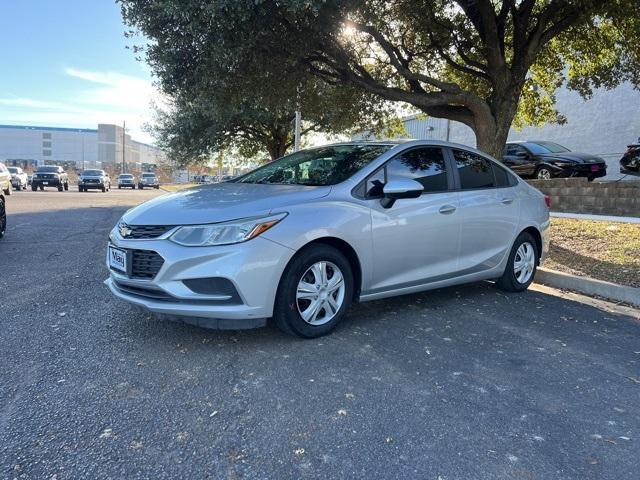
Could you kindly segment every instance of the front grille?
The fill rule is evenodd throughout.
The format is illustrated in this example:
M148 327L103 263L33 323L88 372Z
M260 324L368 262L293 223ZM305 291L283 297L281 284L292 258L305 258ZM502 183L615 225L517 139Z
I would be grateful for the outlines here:
M164 262L164 260L156 251L142 250L130 250L131 268L131 278L148 279L153 279L157 274Z
M98 183L101 181L98 179L85 179L84 182L87 183Z
M126 239L150 239L157 238L173 228L173 226L161 225L129 225L125 223L120 223L119 226L120 235Z

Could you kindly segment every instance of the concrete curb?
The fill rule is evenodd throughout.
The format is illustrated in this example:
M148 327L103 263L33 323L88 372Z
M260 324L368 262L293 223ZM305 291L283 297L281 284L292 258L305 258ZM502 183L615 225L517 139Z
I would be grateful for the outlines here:
M616 284L587 277L581 277L557 271L544 268L538 268L535 281L552 287L576 291L588 295L595 295L619 302L623 302L631 304L635 306L640 306L640 288L629 287Z
M602 221L609 222L634 223L640 223L640 217L616 216L600 215L580 214L560 212L553 212L554 211L550 212L550 217L578 219L581 220Z

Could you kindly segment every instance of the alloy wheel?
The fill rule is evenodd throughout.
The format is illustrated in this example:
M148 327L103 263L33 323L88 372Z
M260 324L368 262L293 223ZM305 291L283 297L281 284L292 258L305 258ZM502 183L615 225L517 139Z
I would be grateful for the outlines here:
M535 266L535 250L531 243L527 242L523 242L517 249L514 259L514 273L517 281L521 284L527 283L530 279L533 273Z
M542 179L546 180L551 179L551 173L548 169L544 168L541 168L538 172L537 177L538 179Z
M301 277L296 290L296 302L299 314L306 323L316 326L326 324L334 317L343 305L345 294L345 286L344 277L341 271L334 263L326 261L319 261L310 266Z

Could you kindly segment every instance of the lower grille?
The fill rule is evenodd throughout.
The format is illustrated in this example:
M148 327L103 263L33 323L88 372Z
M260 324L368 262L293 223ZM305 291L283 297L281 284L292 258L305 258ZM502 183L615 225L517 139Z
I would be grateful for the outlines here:
M131 278L149 279L153 279L161 268L165 260L155 251L143 250L130 250L132 266L131 269Z
M124 293L155 300L167 301L170 300L176 300L172 296L163 291L155 289L135 286L127 285L118 282L114 282L117 288Z

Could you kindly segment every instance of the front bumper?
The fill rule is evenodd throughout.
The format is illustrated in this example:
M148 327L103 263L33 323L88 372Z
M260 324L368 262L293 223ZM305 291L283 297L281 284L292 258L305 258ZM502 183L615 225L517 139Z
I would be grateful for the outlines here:
M552 165L555 169L555 176L562 178L575 177L582 177L597 178L605 176L607 168L605 164L599 164L572 164L559 166L557 165Z
M90 189L101 189L105 188L105 184L101 182L99 183L92 183L94 182L89 183L79 182L78 185L79 188Z
M59 179L33 179L32 182L32 186L38 186L42 185L46 187L59 187L63 185L63 182Z
M261 237L240 244L210 247L186 247L175 244L165 238L148 240L124 240L112 232L112 246L127 250L148 250L156 252L165 260L153 279L135 278L109 268L110 275L105 283L116 297L170 319L216 328L244 328L263 325L265 319L272 316L275 297L279 281L286 265L295 252L291 249ZM238 295L238 301L230 302L222 300L220 295L196 293L186 286L184 280L209 278L224 278L232 283Z

